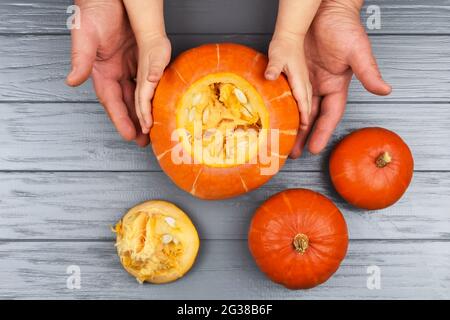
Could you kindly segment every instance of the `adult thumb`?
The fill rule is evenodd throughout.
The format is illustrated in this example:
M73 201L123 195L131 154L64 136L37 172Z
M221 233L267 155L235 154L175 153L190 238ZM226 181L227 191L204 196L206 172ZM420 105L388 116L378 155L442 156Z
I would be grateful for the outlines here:
M390 94L392 90L390 85L383 80L376 61L371 48L370 43L368 37L365 43L360 47L355 48L352 55L351 55L349 63L355 75L363 85L365 89L374 94L379 95L386 95Z
M72 29L72 51L71 56L72 68L66 79L66 83L70 86L78 86L85 82L90 76L96 57L98 45L98 38L92 33L82 29Z

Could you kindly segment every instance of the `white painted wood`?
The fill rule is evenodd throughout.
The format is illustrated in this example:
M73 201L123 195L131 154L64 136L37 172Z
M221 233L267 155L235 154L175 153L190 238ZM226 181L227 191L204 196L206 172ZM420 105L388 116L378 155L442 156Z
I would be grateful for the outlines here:
M171 33L272 33L275 21L278 0L165 0L166 29ZM367 30L371 33L432 33L448 33L450 25L450 0L429 0L425 1L417 0L368 0L365 4L361 13L362 21L366 22L370 13L366 10L372 5L379 5L381 13L381 30ZM0 33L68 33L66 26L66 20L70 14L66 13L67 6L74 4L72 0L23 0L19 1L1 1L0 8L3 19L0 19Z
M248 252L246 241L209 241L201 241L200 254L192 270L183 278L175 282L163 285L139 284L121 268L112 242L12 242L0 243L0 298L106 299L303 299L450 299L450 280L449 275L450 253L448 241L355 241L350 243L348 254L337 273L325 284L307 291L292 291L271 282L257 269ZM68 290L66 284L67 278L66 269L71 265L78 265L81 270L81 290ZM367 285L367 266L379 266L381 273L381 290L368 290Z
M99 104L69 103L0 103L0 170L118 170L125 171L146 170L161 170L150 148L140 149L135 144L123 141ZM383 126L396 132L408 143L413 153L417 170L450 170L450 104L363 104L348 104L346 114L337 129L326 151L318 156L312 156L308 153L296 160L289 160L283 169L285 171L317 171L325 169L330 149L344 136L355 129L370 126Z
M349 94L349 101L376 101L380 102L395 101L408 101L412 102L423 101L450 101L450 36L372 36L373 48L382 72L385 78L393 87L393 93L387 97L376 97L366 92L356 80L352 82ZM0 101L97 101L90 83L76 89L67 87L64 81L67 73L70 68L70 39L68 35L51 36L0 36L0 54L2 61L0 68ZM270 37L266 35L176 35L171 37L175 56L182 51L203 43L220 42L235 42L249 45L259 50L265 51Z
M248 194L232 199L221 201L205 201L197 199L177 188L163 173L95 172L77 172L39 173L24 172L20 173L0 173L0 239L110 239L113 235L110 228L122 217L129 208L141 202L151 199L163 199L173 202L188 213L197 227L201 239L245 239L252 216L257 207L270 196L287 188L302 187L318 191L330 197L338 206L345 216L351 239L450 239L449 199L450 189L450 173L416 172L412 183L408 191L398 203L388 209L371 212L356 209L345 203L334 191L325 173L313 172L282 173L273 178L268 184Z

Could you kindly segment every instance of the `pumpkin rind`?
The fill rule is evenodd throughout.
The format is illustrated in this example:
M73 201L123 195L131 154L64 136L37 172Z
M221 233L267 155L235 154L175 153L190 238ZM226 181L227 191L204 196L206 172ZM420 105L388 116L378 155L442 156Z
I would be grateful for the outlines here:
M382 128L375 127L371 128L364 128L353 132L342 139L332 152L329 164L329 169L332 183L339 194L348 202L357 207L371 210L382 209L392 205L400 199L408 187L412 179L414 166L413 156L408 146L395 132Z
M324 282L335 273L346 254L348 243L348 235L346 223L341 213L334 203L324 196L316 192L305 189L289 189L274 195L261 205L257 210L251 222L248 238L249 249L258 266L272 281L281 284L290 289L305 289L314 287Z
M298 109L285 76L280 76L278 80L269 81L264 78L264 73L267 62L267 58L262 54L250 48L235 44L208 44L184 52L168 67L159 83L154 96L152 110L154 123L150 133L153 150L164 172L182 189L197 197L205 199L220 199L232 197L249 191L258 187L269 180L283 165L294 144L299 122ZM224 167L215 167L206 165L202 163L195 163L190 155L191 163L175 163L171 156L172 149L176 147L179 141L171 141L172 132L177 129L176 117L177 103L190 86L203 77L216 73L232 73L244 79L253 86L263 99L268 112L268 129L279 129L279 151L271 154L270 159L276 164L273 172L261 174L261 168L268 165L257 162ZM265 146L271 148L270 139Z

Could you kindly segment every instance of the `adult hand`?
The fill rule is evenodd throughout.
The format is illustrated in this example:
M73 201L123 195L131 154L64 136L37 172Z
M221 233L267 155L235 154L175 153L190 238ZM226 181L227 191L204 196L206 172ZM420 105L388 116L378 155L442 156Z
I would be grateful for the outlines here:
M382 78L373 55L369 39L360 21L360 11L364 0L324 0L321 5L306 37L305 50L313 89L312 108L308 125L300 129L296 143L291 153L292 159L300 156L309 137L308 150L315 155L323 150L340 120L344 112L346 104L349 84L354 73L367 91L379 95L387 95L391 92L391 88Z
M137 55L136 41L133 34L123 5L121 0L75 0L75 4L79 6L81 15L80 28L71 30L72 40L72 69L66 80L67 84L71 86L79 86L92 76L95 91L100 102L104 107L116 128L123 138L128 141L135 140L138 145L143 146L149 144L149 137L141 131L134 107L134 98L135 86L134 79L136 75Z

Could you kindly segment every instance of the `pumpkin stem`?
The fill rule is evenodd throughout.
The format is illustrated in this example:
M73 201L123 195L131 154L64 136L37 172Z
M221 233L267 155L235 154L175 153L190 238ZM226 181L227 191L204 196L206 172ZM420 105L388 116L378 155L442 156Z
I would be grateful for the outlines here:
M384 167L391 162L392 159L389 153L387 152L383 152L383 153L379 155L375 162L377 167L379 168L383 168Z
M293 245L296 251L301 254L304 254L307 249L309 246L309 238L304 234L300 233L295 236L293 241Z

